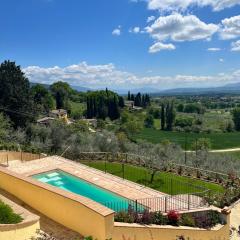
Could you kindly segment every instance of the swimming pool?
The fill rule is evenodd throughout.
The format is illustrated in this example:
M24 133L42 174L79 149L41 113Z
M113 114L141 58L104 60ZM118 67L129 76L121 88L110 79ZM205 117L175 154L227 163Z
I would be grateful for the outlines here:
M143 210L143 207L141 205L137 204L133 201L118 195L114 193L97 186L77 177L60 170L56 170L32 176L35 179L39 181L70 192L89 198L99 203L112 209L113 210L118 212L123 210L127 210L131 205L135 209L137 208L138 212Z

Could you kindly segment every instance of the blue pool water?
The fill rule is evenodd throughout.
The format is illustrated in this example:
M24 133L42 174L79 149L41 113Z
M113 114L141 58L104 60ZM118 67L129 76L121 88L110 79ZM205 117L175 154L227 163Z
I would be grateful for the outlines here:
M127 199L95 185L81 179L65 172L58 170L32 176L35 179L44 183L46 183L61 189L89 198L116 211L127 210L130 206L137 209L138 211L142 209L141 205L136 205L134 201Z

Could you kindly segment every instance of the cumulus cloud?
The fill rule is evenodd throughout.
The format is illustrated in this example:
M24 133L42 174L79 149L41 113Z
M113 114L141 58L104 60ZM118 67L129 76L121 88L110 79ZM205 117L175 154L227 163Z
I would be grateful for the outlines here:
M187 9L195 6L202 7L210 6L213 10L214 11L218 11L235 6L240 4L239 0L147 0L148 2L148 8L152 10L159 10L164 12L175 11L183 11L187 10Z
M121 26L119 26L112 31L112 35L116 36L120 36L121 34Z
M190 15L184 16L180 14L175 13L167 16L161 16L151 25L145 28L146 32L150 34L151 37L160 41L167 40L169 39L175 41L191 41L203 39L210 39L213 34L217 32L219 28L218 25L212 24L207 24L203 22L198 18L194 15Z
M231 47L231 51L240 51L240 40L239 40L235 42L232 42Z
M57 81L64 81L73 86L82 86L92 88L92 89L109 87L110 88L125 88L131 89L141 87L146 87L146 86L157 89L166 89L178 87L199 87L220 86L227 83L239 82L240 76L240 70L227 74L222 73L217 75L209 76L178 75L174 76L138 76L129 72L119 70L113 64L97 65L90 65L85 62L61 68L57 66L48 68L44 68L37 66L30 66L24 69L25 74L29 78L31 82L50 84Z
M220 37L224 40L233 39L239 37L240 37L240 15L229 18L226 18L222 20L222 29L220 31Z
M221 48L209 48L206 50L213 52L221 51Z
M140 27L135 27L129 30L130 33L136 33L134 34L140 33Z
M163 50L174 50L177 48L172 44L166 44L159 42L158 42L154 44L149 48L149 53L156 53Z
M155 16L151 16L147 18L147 23L154 21L156 18Z

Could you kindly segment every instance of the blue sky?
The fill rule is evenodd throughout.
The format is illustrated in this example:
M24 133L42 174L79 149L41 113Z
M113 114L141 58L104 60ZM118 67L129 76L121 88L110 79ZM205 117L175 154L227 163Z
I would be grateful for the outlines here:
M165 89L177 87L200 87L217 86L240 81L240 9L239 0L95 0L81 1L77 0L10 0L1 2L1 10L0 60L10 59L21 65L29 79L34 82L51 83L59 80L66 81L73 85L95 88L101 88L108 87L116 89L146 88Z

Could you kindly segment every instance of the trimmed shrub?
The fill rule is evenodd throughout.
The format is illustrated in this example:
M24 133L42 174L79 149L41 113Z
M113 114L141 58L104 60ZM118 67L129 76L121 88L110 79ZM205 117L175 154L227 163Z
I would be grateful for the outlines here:
M130 214L128 212L122 211L117 213L116 212L114 220L117 222L132 223L136 222L135 221L134 217Z
M153 224L160 225L166 225L168 221L168 218L165 216L160 212L155 212L153 216Z
M193 217L189 214L183 214L181 217L181 225L184 226L195 227L195 221Z
M11 208L6 204L0 201L0 224L15 224L19 223L23 220L22 217L17 214L15 214Z

